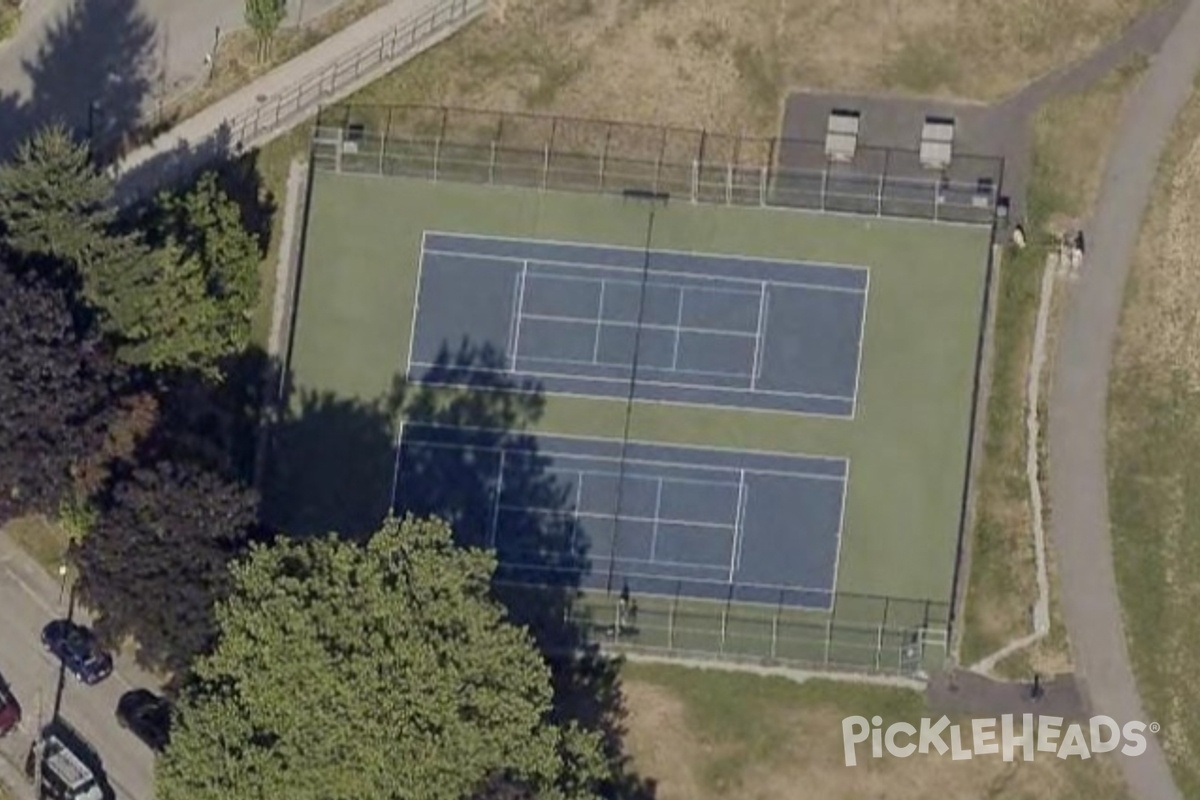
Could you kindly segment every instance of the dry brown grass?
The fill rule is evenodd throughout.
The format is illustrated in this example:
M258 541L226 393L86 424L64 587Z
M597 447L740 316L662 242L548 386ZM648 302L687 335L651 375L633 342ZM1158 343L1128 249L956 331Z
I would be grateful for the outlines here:
M1046 247L1035 245L1020 254L1010 251L1001 262L984 461L977 482L976 518L962 657L969 664L1031 630L1030 608L1036 596L1028 487L1025 474L1024 397ZM1038 245L1076 227L1095 201L1113 131L1111 120L1118 118L1125 98L1146 66L1140 60L1118 70L1087 92L1057 99L1039 111L1035 120L1035 168L1029 201ZM1052 634L1030 650L998 665L999 674L1026 678L1033 670L1051 674L1070 670L1069 646L1059 613L1057 581L1054 577L1054 552L1051 546L1048 553L1052 579ZM1053 351L1057 313L1052 318L1048 353ZM1045 379L1052 373L1053 364L1046 364Z
M386 103L427 98L436 102L513 110L542 109L577 115L646 121L764 135L775 134L783 97L790 88L865 90L891 89L986 99L1009 94L1041 74L1072 61L1111 37L1156 0L892 0L568 0L554 3L506 0L487 18L421 60L424 65L400 70L365 94Z
M1155 195L1144 223L1126 299L1110 392L1110 497L1116 566L1131 656L1147 712L1163 725L1162 740L1184 797L1200 796L1200 683L1194 676L1200 651L1200 509L1195 488L1200 480L1200 315L1196 301L1200 294L1200 91L1196 92L1180 117L1159 172Z
M782 680L663 667L626 667L624 685L629 716L626 743L638 775L656 781L656 800L714 800L732 797L760 800L818 797L824 800L922 800L933 797L1063 800L1087 797L1091 800L1110 800L1125 797L1115 765L1104 758L1064 761L1041 754L1031 763L1006 764L998 757L978 757L966 762L932 755L872 760L860 745L858 766L845 768L840 720L850 713L881 713L885 723L920 717L919 698L906 691L839 685L795 685ZM765 734L747 744L738 719L730 720L729 703ZM713 700L714 694L726 697L725 703Z

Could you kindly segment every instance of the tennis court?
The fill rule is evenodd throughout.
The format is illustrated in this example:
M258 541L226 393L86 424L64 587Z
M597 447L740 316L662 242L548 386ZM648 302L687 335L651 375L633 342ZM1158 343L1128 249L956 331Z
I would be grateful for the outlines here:
M395 511L421 513L429 497L438 497L449 475L460 484L483 487L479 499L488 512L457 523L456 532L461 542L496 550L503 578L531 584L559 583L603 590L628 590L643 595L679 596L829 609L834 594L848 467L846 459L742 451L546 434L512 439L488 430L409 423L404 426L397 458L393 503Z
M408 379L419 386L439 384L438 362L463 341L485 346L500 355L495 364L477 365L476 371L532 380L549 394L628 398L632 399L791 412L851 418L855 412L869 276L866 268L635 248L428 232L423 237L414 321L408 361Z

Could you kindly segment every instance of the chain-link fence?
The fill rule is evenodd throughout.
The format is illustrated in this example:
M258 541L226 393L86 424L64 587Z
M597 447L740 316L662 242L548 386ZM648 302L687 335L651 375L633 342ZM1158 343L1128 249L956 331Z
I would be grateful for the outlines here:
M634 594L628 598L602 592L575 592L569 588L503 583L499 590L508 603L531 609L559 608L564 618L538 627L553 630L559 645L572 648L594 643L615 650L682 658L823 669L837 669L910 676L925 674L944 665L947 656L949 603L838 592L829 611L786 605L783 591L776 605L704 601L684 595Z
M723 135L697 130L583 119L435 107L338 105L320 111L313 143L314 164L320 169L584 192L651 191L705 203L791 207L836 212L990 225L996 214L1003 169L1003 159L955 153L948 168L932 170L922 164L918 151L859 145L852 160L829 160L823 142Z

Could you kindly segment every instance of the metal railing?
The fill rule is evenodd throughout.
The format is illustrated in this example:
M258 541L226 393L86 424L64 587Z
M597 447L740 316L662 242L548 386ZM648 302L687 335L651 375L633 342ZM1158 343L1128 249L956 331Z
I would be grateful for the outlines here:
M487 8L487 0L445 0L399 23L352 53L346 54L330 64L310 73L282 91L268 98L253 109L230 118L227 122L231 141L246 146L257 143L267 136L292 123L296 118L317 110L324 99L343 93L356 85L378 67L403 57L438 35L451 32L482 13Z
M562 619L538 627L549 630L549 643L564 649L595 645L617 650L679 658L915 676L942 668L946 662L949 619L949 603L838 592L829 611L785 605L703 601L681 594L634 593L630 602L602 591L580 591L570 586L541 586L498 577L498 593L520 619L528 609L561 608Z
M824 211L991 225L997 211L1004 162L1000 158L956 153L949 166L934 171L921 163L919 151L859 145L852 160L829 160L822 141L720 135L704 131L596 120L420 106L367 106L343 104L321 109L313 142L314 163L320 169L561 190L617 193L632 189L672 194L695 202L803 208Z

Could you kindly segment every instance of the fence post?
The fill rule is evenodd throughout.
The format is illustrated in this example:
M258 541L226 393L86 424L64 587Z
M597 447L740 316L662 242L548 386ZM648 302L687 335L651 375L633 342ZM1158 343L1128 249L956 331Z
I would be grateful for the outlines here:
M768 169L768 167L761 167L760 180L760 205L766 207L767 203Z
M495 180L496 149L496 142L493 138L490 145L490 157L488 179L489 185L494 184Z
M605 180L607 157L607 153L609 148L611 133L611 122L606 127L606 131L603 148L600 159L599 176L599 185L600 191L604 191L605 185Z
M680 585L677 585L677 590L673 597L669 608L668 625L668 649L674 651L674 636L675 620L678 603Z
M437 182L439 175L439 163L440 157L441 137L439 136L435 141L433 171L433 181Z
M881 667L884 625L880 624L878 628L875 659L875 667L876 671L879 671Z
M934 192L933 199L933 219L936 223L939 219L939 211L941 188L940 178L932 183Z
M542 183L541 187L543 191L546 190L548 183L548 175L550 160L550 145L548 141L544 146L544 157Z
M698 159L693 159L692 168L692 182L691 201L694 203L698 202L699 184L699 174L700 168Z
M777 659L778 626L779 624L780 609L777 607L772 619L772 631L770 657L773 661Z
M830 663L833 621L832 613L827 621L824 654L824 659L823 663L827 665Z
M828 172L829 169L828 162L826 164L822 171L822 179L820 200L821 204L821 210L825 212L827 205L827 196Z
M726 173L726 205L732 205L733 199L733 164L728 162Z
M340 126L337 130L337 135L335 145L335 172L342 173L342 164L345 128Z
M727 624L728 610L728 604L722 607L721 624L720 653L724 654L725 650Z

